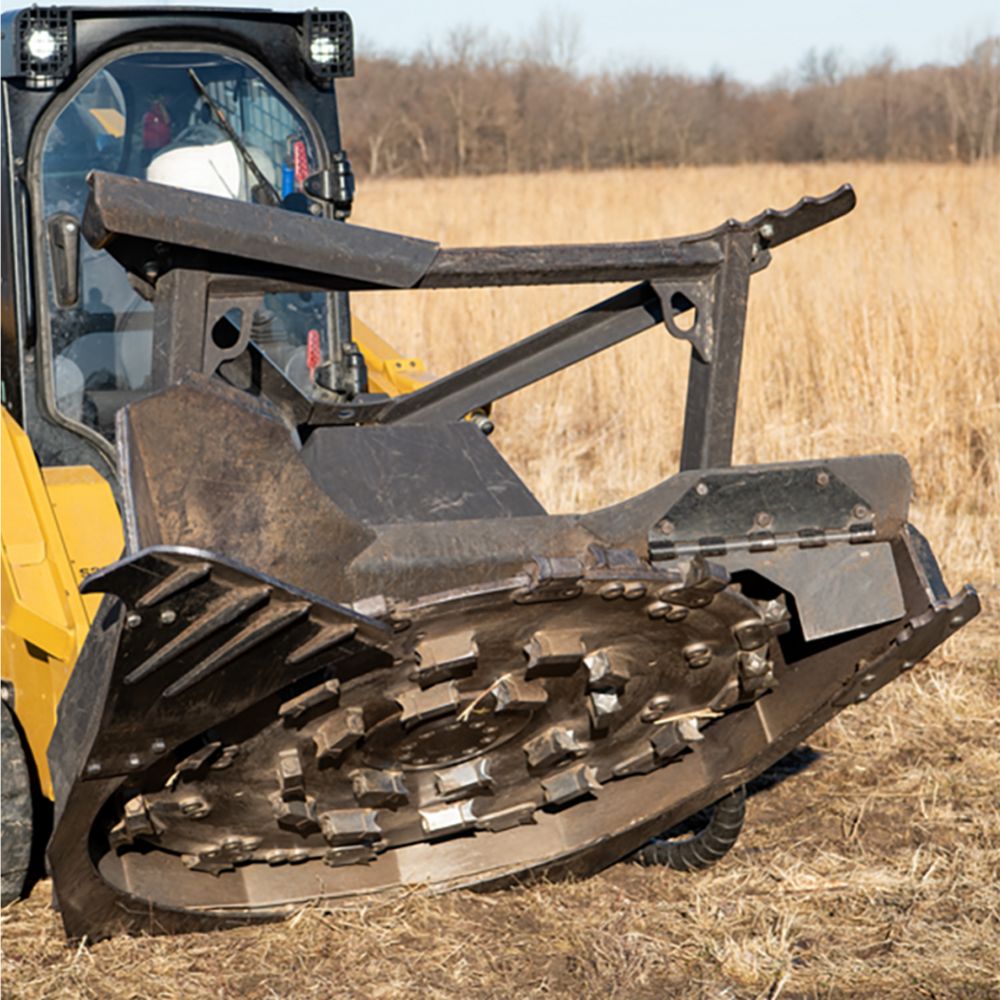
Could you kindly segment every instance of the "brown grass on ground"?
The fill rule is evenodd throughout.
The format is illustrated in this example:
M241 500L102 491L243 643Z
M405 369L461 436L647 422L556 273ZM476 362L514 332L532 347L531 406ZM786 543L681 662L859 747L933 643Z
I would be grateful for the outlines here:
M860 193L855 214L776 252L771 269L753 279L736 460L745 462L892 450L908 455L915 475L914 521L929 535L953 587L969 578L979 586L988 610L927 662L864 706L847 709L757 790L750 802L747 829L731 855L713 871L696 877L620 865L588 881L486 895L426 896L418 893L330 911L308 908L285 926L174 938L112 940L90 948L67 949L44 884L1 918L5 997L502 997L506 996L641 997L1000 997L1000 613L1000 239L1000 168L847 165L748 167L373 183L362 190L357 221L436 238L448 244L648 238L701 229L852 180ZM552 510L594 506L628 495L668 475L677 460L686 350L656 330L497 405L497 442ZM358 314L441 373L600 298L604 290L571 289L375 294L355 303Z

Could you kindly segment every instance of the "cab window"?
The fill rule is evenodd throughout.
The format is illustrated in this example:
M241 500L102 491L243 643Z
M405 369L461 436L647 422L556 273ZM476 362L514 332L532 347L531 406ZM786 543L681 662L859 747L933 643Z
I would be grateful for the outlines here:
M201 52L171 51L126 55L108 64L83 84L50 125L41 148L40 192L48 250L45 274L56 408L65 416L112 439L117 408L151 389L153 306L138 295L124 271L110 256L67 234L77 233L88 193L87 173L99 169L242 201L255 201L302 210L307 203L301 192L305 179L321 166L306 122L258 71L235 56ZM308 379L307 346L327 321L324 295L269 295L260 314L253 317L254 336L275 362L299 383Z

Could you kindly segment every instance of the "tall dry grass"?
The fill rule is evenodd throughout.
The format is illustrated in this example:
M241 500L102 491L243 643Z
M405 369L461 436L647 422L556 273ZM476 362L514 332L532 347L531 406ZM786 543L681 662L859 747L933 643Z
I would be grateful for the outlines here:
M736 452L742 462L893 449L909 456L917 483L914 519L926 530L953 584L972 578L984 591L985 615L962 630L930 659L863 706L851 707L811 738L800 774L771 773L750 800L747 826L732 853L711 872L693 877L621 864L587 881L486 895L403 896L327 910L311 907L283 926L175 938L121 939L69 950L44 885L1 917L4 998L370 998L618 997L624 1000L794 998L1000 998L1000 615L1000 589L1000 168L843 164L370 183L361 192L357 221L432 237L448 244L634 239L695 231L852 180L861 200L853 216L777 250L772 268L754 278ZM497 405L498 443L553 510L604 504L663 478L676 466L687 351L657 330ZM594 288L358 295L355 310L400 347L443 373L601 297Z
M914 519L933 540L947 571L991 585L1000 573L1000 167L846 164L766 165L432 180L371 181L360 190L355 222L400 230L453 245L646 239L705 230L730 217L747 218L767 206L788 207L804 194L822 194L847 180L855 185L860 203L851 215L774 251L772 266L752 280L743 384L737 425L736 462L757 462L896 450L910 458L915 478ZM677 469L688 348L659 328L498 403L496 443L552 511L598 506L632 495ZM355 296L355 311L404 352L423 357L438 374L451 370L610 294L612 287L575 287L367 294Z

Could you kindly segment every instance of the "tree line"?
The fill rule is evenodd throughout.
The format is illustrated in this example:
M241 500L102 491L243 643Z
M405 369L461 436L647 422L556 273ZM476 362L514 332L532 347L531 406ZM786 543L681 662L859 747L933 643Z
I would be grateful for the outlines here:
M835 53L807 55L794 78L759 87L744 85L721 72L704 79L652 68L590 74L576 71L564 39L515 52L468 29L453 34L444 49L407 58L380 55L358 58L356 78L339 85L344 140L357 172L366 176L445 176L521 171L741 163L755 161L790 162L857 159L868 160L980 161L1000 156L1000 36L991 36L971 47L964 58L952 65L898 66L890 54L862 68L845 71Z

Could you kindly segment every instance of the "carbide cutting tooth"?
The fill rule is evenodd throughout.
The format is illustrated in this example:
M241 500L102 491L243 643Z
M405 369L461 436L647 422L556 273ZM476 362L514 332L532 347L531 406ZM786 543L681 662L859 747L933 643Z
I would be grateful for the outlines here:
M385 771L373 769L356 769L350 773L353 791L356 800L360 806L395 809L408 802L408 791L401 772L397 771Z
M739 654L739 665L742 676L747 679L754 679L761 678L771 670L771 664L765 652L755 651L744 651Z
M687 743L697 742L701 742L705 739L700 728L700 720L696 717L691 716L677 721L677 730L680 737Z
M550 776L541 782L547 805L561 805L587 795L595 795L600 789L600 784L597 780L595 768L588 765L579 765Z
M304 714L320 706L335 707L339 699L340 687L339 681L335 679L330 679L281 704L277 714L287 723L297 722Z
M530 767L537 768L549 767L569 757L578 756L586 752L586 748L581 744L573 731L561 726L553 726L526 743L524 749Z
M467 761L444 770L435 772L434 777L438 793L444 797L463 796L467 797L473 794L491 791L494 786L494 780L490 772L489 762L488 758L482 757L475 760Z
M771 633L765 622L757 619L751 619L733 626L733 635L742 650L753 650L768 645Z
M346 752L362 739L365 731L363 710L358 706L338 710L318 727L313 738L319 761L337 763Z
M576 670L581 662L585 652L581 638L577 632L562 630L564 631L539 631L534 634L524 648L529 658L525 675L528 680L543 677L568 676Z
M686 748L687 744L680 734L677 722L667 722L655 726L650 742L657 760L661 761L672 758Z
M583 661L588 673L588 690L612 689L619 690L623 689L630 677L630 671L622 657L604 650L599 650L587 655Z
M533 802L525 802L479 816L476 822L476 828L493 832L500 832L521 825L531 824L536 822L534 814L538 806Z
M362 844L370 845L380 840L382 836L382 831L377 820L378 814L375 809L356 809L352 810L330 810L319 815L320 827L324 838L331 847Z
M409 728L417 724L456 711L460 701L460 694L456 685L452 680L425 690L407 690L394 695L394 699L403 709L399 722L405 728Z
M608 726L614 716L621 711L621 703L618 693L614 691L594 691L589 694L588 707L592 723L595 729L602 730Z
M157 830L149 811L145 796L137 795L127 801L124 806L123 817L125 832L130 841L136 837L143 836L148 837L157 835Z
M522 711L532 711L546 704L548 700L548 692L541 681L529 682L515 676L509 676L501 679L493 685L493 690L495 701L495 712Z
M478 647L474 638L474 633L470 630L424 640L418 643L414 651L419 660L410 677L424 689L441 681L471 674L475 669L478 659Z
M293 748L280 751L278 755L278 763L277 767L281 797L286 802L295 799L305 799L305 777L298 749Z
M432 807L419 810L423 830L429 838L434 838L452 835L474 827L476 822L473 800L464 800L459 802Z
M307 796L303 799L294 799L286 802L278 792L271 799L278 825L283 828L299 834L305 836L314 832L318 829L318 824L315 809L315 799L311 796Z

